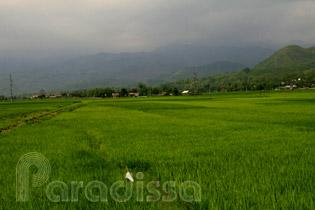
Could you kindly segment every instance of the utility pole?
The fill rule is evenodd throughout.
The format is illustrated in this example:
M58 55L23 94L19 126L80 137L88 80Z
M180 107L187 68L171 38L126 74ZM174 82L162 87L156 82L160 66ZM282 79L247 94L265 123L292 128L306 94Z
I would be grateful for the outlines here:
M88 97L89 99L88 89L85 89L87 99Z
M12 91L13 87L13 83L11 73L10 75L10 93L11 99L11 103L13 103L13 92Z
M194 74L193 72L194 78L194 95L196 98L196 77L195 68L194 70Z

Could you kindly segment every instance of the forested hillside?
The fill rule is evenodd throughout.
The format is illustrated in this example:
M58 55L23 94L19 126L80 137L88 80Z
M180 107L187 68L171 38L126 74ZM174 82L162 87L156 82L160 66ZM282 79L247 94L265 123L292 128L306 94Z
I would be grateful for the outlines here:
M220 74L199 79L197 83L199 91L203 92L208 90L213 91L218 91L224 89L232 91L243 90L271 89L277 87L287 85L295 85L298 87L312 87L315 83L315 48L304 48L297 46L288 46L273 54L272 56L250 69L246 68L232 73ZM188 79L182 79L175 82L166 84L168 87L176 87L180 89L192 89L192 78Z

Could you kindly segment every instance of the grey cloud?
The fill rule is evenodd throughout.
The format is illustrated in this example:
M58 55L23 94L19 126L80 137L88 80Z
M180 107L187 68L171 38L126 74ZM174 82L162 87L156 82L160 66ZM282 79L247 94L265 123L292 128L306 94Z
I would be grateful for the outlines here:
M5 0L0 3L0 40L1 44L0 55L8 53L15 54L27 54L31 56L40 56L60 53L69 54L73 53L86 54L101 52L113 52L150 50L174 42L194 42L203 41L209 44L216 44L237 45L247 43L267 42L281 45L298 41L306 43L314 43L315 31L315 14L315 2L304 0L299 1L289 0L276 1L272 0L261 1L257 0L221 1L217 0L110 0L105 1L97 0L70 0L66 1L34 0Z

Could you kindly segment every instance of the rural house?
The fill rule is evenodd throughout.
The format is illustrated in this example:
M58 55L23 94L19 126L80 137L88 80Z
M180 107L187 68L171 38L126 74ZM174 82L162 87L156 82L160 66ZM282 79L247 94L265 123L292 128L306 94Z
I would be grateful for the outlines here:
M190 95L192 93L188 90L185 90L181 92L183 93L181 94L186 95Z
M164 91L159 94L157 95L160 96L166 96L167 94L168 93Z
M120 94L118 93L112 93L112 97L115 98L119 97Z
M137 92L135 93L129 93L129 97L139 97L139 93Z

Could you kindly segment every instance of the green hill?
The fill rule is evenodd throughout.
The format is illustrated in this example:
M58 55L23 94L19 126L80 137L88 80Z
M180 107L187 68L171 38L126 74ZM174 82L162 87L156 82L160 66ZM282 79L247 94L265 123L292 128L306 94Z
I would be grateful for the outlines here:
M236 90L255 89L259 88L270 89L284 85L290 85L294 84L300 87L311 87L315 86L315 47L311 48L303 48L299 46L288 46L281 49L268 58L257 65L250 69L247 68L236 72L215 75L199 79L198 84L199 91L204 91L208 90L210 85L211 91L219 90L223 88L229 90ZM175 86L181 89L191 89L192 79L183 79L166 85L173 87Z
M289 46L285 47L278 51L269 58L263 61L254 67L255 68L260 68L279 67L285 67L300 66L304 66L311 65L315 66L315 47L309 48L303 48L299 46L293 45L294 46Z
M270 57L257 65L252 69L251 74L254 76L266 78L280 78L284 76L282 75L293 73L299 73L307 71L313 69L315 66L315 47L311 48L303 48L299 46L288 46L283 48L275 53Z

